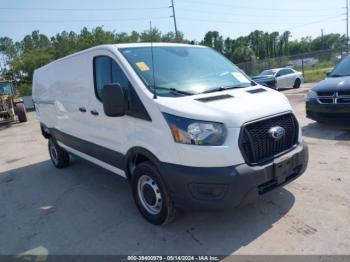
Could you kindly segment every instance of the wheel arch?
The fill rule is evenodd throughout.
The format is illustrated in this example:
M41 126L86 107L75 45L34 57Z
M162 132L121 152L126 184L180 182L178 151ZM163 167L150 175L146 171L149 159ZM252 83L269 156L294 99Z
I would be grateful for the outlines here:
M50 133L48 128L42 123L40 123L40 127L41 131L43 137L47 139L51 138L52 136Z
M297 79L295 79L293 84L293 88L299 88L301 85L302 81L300 77L299 76L295 78Z
M132 173L134 168L139 164L143 162L148 161L152 163L156 168L161 175L162 173L162 166L160 161L153 153L146 149L142 147L134 147L130 149L129 149L125 157L124 169L125 171L126 177L130 180L132 177Z

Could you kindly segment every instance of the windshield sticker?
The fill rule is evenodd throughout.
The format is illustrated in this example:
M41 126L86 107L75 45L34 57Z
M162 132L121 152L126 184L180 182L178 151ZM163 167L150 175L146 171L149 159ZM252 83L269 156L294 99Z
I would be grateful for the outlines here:
M144 72L147 71L151 70L150 69L144 62L137 62L136 64L139 69Z
M237 72L233 72L232 74L236 79L242 83L250 83L250 80L245 77L242 73Z

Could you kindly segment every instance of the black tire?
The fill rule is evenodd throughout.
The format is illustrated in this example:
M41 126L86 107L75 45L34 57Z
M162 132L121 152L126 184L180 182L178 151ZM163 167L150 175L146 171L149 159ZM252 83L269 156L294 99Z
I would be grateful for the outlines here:
M301 80L300 79L296 79L294 84L293 88L297 89L300 88L301 84Z
M68 166L70 158L68 153L60 147L59 146L51 137L48 141L48 147L51 160L53 164L56 168L63 168Z
M17 117L18 115L18 119L21 123L23 122L27 122L26 110L24 104L22 103L17 103L15 106L15 110Z
M145 219L151 223L155 225L164 225L169 223L173 221L176 214L176 210L172 201L170 197L167 189L158 171L151 162L147 161L141 163L137 165L132 175L131 181L134 200L140 212Z

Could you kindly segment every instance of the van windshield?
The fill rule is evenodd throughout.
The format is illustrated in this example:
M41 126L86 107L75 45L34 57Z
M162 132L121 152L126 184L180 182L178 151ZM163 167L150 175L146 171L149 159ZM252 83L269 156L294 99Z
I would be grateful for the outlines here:
M226 58L217 52L209 48L181 46L155 46L153 49L153 56L155 83L157 95L167 96L182 95L188 95L211 92L217 90L224 90L230 88L242 88L251 86L252 82L246 75ZM133 47L131 48L123 48L119 49L124 56L133 68L149 89L153 92L154 86L153 75L152 56L151 47Z

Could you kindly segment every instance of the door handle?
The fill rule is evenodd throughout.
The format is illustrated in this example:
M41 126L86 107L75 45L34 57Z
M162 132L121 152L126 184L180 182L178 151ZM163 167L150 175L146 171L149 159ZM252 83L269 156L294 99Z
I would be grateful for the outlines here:
M89 112L91 113L91 114L95 116L98 116L99 114L97 111L93 110Z
M86 108L82 107L81 108L80 106L79 111L83 113L87 112Z

